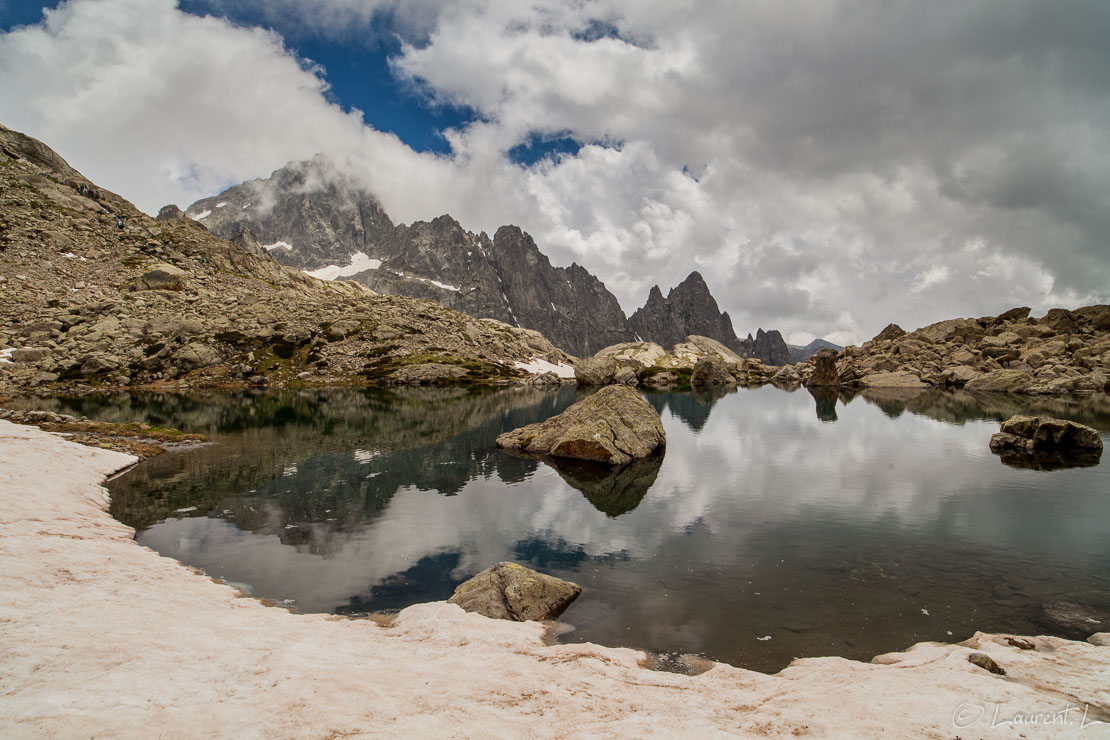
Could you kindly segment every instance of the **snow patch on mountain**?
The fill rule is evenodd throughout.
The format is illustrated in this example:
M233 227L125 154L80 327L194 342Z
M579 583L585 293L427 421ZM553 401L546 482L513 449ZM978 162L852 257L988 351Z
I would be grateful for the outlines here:
M311 271L305 271L308 275L325 280L335 280L339 278L352 276L365 271L378 269L383 264L381 260L371 258L363 252L357 252L351 255L351 263L345 266L331 265Z

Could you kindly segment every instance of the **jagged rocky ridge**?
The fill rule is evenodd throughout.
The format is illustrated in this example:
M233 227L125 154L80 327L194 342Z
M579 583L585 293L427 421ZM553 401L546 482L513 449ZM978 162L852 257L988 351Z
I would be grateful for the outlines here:
M474 234L446 214L428 222L395 225L373 196L334 167L326 157L319 155L310 161L288 164L267 178L246 182L188 206L185 213L215 233L255 252L265 248L278 262L326 277L354 280L382 293L424 298L477 317L486 317L539 331L559 347L577 356L588 356L605 347L639 338L671 346L691 334L713 337L744 357L756 357L771 364L785 364L790 356L777 330L737 339L727 314L722 314L700 275L694 272L665 299L656 286L645 305L628 321L614 295L583 266L554 267L528 234L515 226L499 227L492 239L484 233Z
M1051 309L1041 318L1031 317L1029 307L1014 308L997 316L942 321L908 333L893 323L864 345L847 347L837 355L836 367L839 384L847 387L917 389L932 387L963 388L970 391L1018 393L1034 395L1065 395L1110 391L1110 305L1099 304L1071 310ZM813 361L782 367L774 381L788 384L806 381L814 371Z
M290 164L274 172L269 179L249 181L190 205L185 213L220 236L248 243L252 237L279 262L330 278L341 277L361 283L380 293L424 298L468 314L540 331L558 346L575 355L588 355L608 344L632 338L618 301L597 278L576 263L566 268L554 267L529 236L513 225L499 228L492 239L484 233L474 235L447 214L428 222L394 225L375 198L336 170L323 155L309 161Z
M434 303L401 296L380 296L358 283L322 281L212 235L206 228L167 210L155 221L125 200L92 184L41 142L0 126L0 394L33 387L80 388L115 386L199 386L286 383L481 383L513 380L525 375L519 364L566 364L572 360L537 332L463 314Z
M721 311L700 273L695 270L664 297L658 286L652 286L646 303L630 317L629 324L638 340L652 342L666 347L681 343L690 335L707 337L716 340L743 358L753 357L771 365L785 365L789 360L789 350L778 330L766 332L759 328L755 337L749 333L746 339L740 340L735 333L729 314Z

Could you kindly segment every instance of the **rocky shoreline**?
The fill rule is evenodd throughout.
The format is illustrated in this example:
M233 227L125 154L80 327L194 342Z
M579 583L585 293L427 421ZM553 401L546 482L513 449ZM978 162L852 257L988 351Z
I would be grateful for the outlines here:
M669 351L652 342L630 342L610 346L575 364L577 381L585 385L629 384L660 388L676 388L772 384L789 389L804 386L860 391L922 392L933 388L1040 396L1079 396L1110 393L1110 305L1093 305L1074 310L1052 309L1042 318L1029 317L1030 308L1016 308L996 317L945 320L908 333L891 324L872 340L840 351L821 349L803 362L776 367L755 359L742 357L717 341L704 336L688 336Z
M578 734L657 736L691 735L854 737L888 734L919 737L1010 736L1019 729L1025 737L1097 736L1110 716L1110 635L1098 634L1085 643L1049 637L978 634L960 644L925 643L863 663L839 658L803 658L773 677L714 663L699 666L699 676L649 670L656 662L638 651L589 645L546 645L543 624L488 619L442 602L409 607L386 627L373 621L291 613L264 604L136 544L130 529L108 516L102 478L135 461L132 456L73 444L45 432L0 421L0 598L8 628L0 633L0 648L6 656L0 708L0 732L7 736L92 734L118 736L419 734L564 736ZM1058 717L1054 723L1021 721L1034 713Z
M1041 318L1031 317L1029 307L1014 308L998 316L945 320L908 333L893 323L862 346L849 346L835 356L835 385L854 388L891 388L920 389L935 387L1031 395L1065 395L1110 392L1110 305L1099 304L1073 310L1051 309ZM805 362L781 368L771 382L786 384L810 383L821 352ZM830 385L827 379L819 384Z

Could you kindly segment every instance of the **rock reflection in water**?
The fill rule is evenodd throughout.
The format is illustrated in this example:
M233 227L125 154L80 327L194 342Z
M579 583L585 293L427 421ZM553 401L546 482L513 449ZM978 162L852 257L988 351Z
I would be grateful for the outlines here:
M1052 452L1042 451L1026 453L1011 451L997 453L1001 463L1012 468L1047 472L1072 468L1095 467L1099 465L1101 457L1101 451Z
M816 414L818 419L824 422L833 422L837 421L836 405L839 397L838 389L834 386L817 386L806 388L814 399L816 404Z
M632 511L638 506L656 479L666 453L661 451L646 458L635 460L624 466L616 467L591 461L554 458L544 458L545 462L552 466L566 482L581 493L599 511L614 518Z

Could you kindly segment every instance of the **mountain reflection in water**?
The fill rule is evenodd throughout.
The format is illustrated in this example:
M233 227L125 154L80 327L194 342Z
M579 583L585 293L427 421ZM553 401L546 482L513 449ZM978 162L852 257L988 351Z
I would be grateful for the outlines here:
M852 394L762 389L645 395L662 416L669 441L664 455L621 470L523 459L495 449L496 434L559 413L582 394L567 386L555 394L523 388L488 391L456 389L340 390L30 399L24 404L107 420L143 420L207 434L214 444L152 459L110 483L113 515L137 528L140 543L303 612L367 613L448 597L457 583L495 562L509 559L580 583L586 591L562 618L576 629L561 639L702 655L761 670L778 670L796 656L835 654L864 659L926 639L960 641L977 629L1032 634L1047 632L1036 620L1040 602L1069 593L1110 588L1110 476L1106 465L1050 472L1007 468L987 448L999 421L1015 413L1051 414L1110 431L1110 407L1105 396L1068 400L930 392Z

